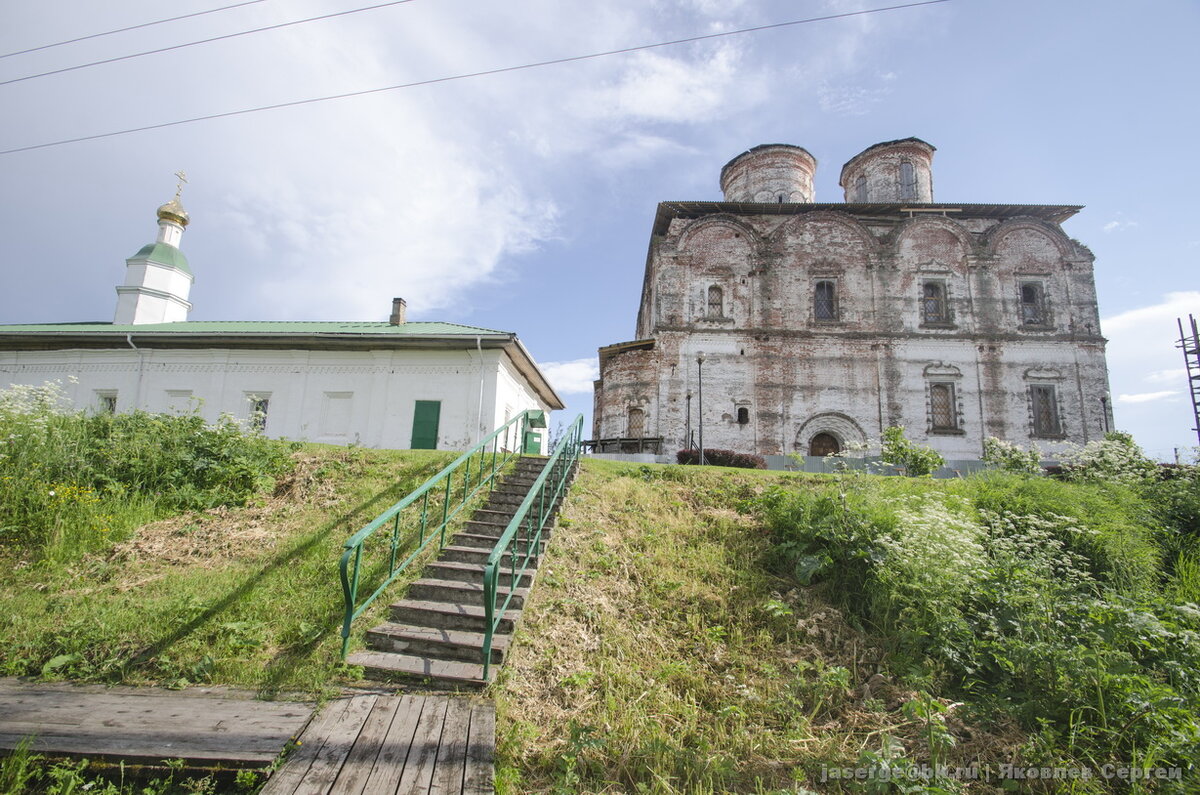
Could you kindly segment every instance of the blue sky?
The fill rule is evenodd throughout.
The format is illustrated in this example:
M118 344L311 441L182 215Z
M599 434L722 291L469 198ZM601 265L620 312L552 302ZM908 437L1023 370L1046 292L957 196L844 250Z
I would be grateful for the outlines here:
M843 162L873 143L915 135L935 145L935 201L1087 205L1064 228L1093 250L1117 422L1157 457L1196 443L1181 356L1174 346L1176 316L1200 312L1199 166L1191 148L1200 120L1194 80L1200 73L1200 5L1190 0L1151 3L954 0L944 3L317 104L0 156L0 323L111 319L125 258L154 237L154 209L173 194L177 169L190 175L183 199L194 220L181 244L196 274L192 319L386 319L394 294L407 298L410 316L516 330L575 411L590 413L596 347L632 338L651 222L659 200L719 200L719 167L752 145L777 142L804 145L818 160L816 201L841 201L837 176ZM402 5L0 86L0 150L257 106L885 5L854 1L614 0L603 4L552 0L413 0ZM356 7L355 0L266 0L242 8L0 60L0 80ZM148 0L10 0L0 12L0 53L227 4L229 0L182 0L168 6Z

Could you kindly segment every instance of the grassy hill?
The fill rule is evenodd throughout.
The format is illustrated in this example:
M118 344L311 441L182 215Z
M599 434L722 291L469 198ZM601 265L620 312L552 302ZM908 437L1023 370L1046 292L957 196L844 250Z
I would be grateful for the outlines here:
M517 644L497 685L502 792L815 792L1198 791L1200 747L1200 588L1195 563L1199 483L1195 478L1138 486L1112 482L1068 483L1000 472L952 482L851 474L816 476L705 468L633 466L587 460L563 511ZM1094 772L1092 779L1004 782L1005 764ZM1177 769L1180 779L1131 783L1117 778L1121 768ZM875 779L846 782L860 769Z
M1069 482L997 471L950 482L848 473L830 476L586 461L564 505L510 658L491 690L498 702L498 788L504 792L1200 792L1200 472L1186 467L1165 477L1119 444L1095 451ZM184 416L131 415L114 418L63 413L32 392L0 406L0 675L177 687L211 683L254 688L265 697L322 696L359 678L339 657L341 600L335 567L344 539L448 462L454 453L378 451L276 443ZM1011 765L1075 778L1004 780ZM383 600L358 622L359 634L387 609ZM1130 781L1144 771L1171 778Z

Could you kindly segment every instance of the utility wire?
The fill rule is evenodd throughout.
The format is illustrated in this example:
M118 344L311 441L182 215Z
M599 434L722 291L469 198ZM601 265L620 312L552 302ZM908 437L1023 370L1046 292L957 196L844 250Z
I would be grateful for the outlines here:
M0 54L0 59L33 52L133 30L149 27L156 25L200 16L263 2L265 0L248 0L236 4L140 24L104 32L92 34L71 39L12 52Z
M5 155L159 129L210 120L398 90L580 61L610 56L787 27L944 3L951 0L924 0L924 1L770 24L655 43L493 69L382 87L218 113L122 130L9 149L0 151L0 156Z
M312 22L378 9L410 2L413 0L392 0L378 4L333 13L213 37L186 43L155 49L77 65L3 81L0 81L1 86L87 68L185 48L194 46Z

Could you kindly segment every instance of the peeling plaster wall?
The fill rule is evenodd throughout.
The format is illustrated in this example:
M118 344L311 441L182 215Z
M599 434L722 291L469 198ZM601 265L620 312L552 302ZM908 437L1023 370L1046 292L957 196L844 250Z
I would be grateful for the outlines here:
M626 437L631 407L644 412L644 436L662 436L667 453L685 446L689 404L693 431L700 423L697 353L703 351L704 446L765 454L806 452L814 434L830 433L842 444L877 438L888 425L904 425L910 438L930 445L949 458L978 458L984 437L995 436L1053 453L1068 442L1087 443L1109 428L1108 385L1090 251L1047 220L961 206L929 214L905 212L851 213L824 205L772 213L729 212L728 204L696 217L674 217L651 242L636 338L653 344L603 354L595 396L594 437ZM1054 397L1054 412L1043 411L1041 427L1035 428L1033 387ZM819 310L815 298L819 281L834 285L836 310ZM940 423L951 413L952 427L935 427L934 386L938 385ZM738 422L738 408L746 408L748 422ZM927 285L943 303L930 303Z

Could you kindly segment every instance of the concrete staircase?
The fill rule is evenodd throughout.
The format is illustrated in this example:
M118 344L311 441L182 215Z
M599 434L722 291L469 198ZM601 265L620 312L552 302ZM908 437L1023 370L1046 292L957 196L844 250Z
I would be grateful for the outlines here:
M405 598L391 605L391 620L368 631L366 638L368 649L348 656L347 663L363 667L366 678L389 681L400 680L439 689L471 689L486 686L483 676L482 654L485 623L483 600L483 571L490 552L545 465L545 458L521 457L514 469L494 487L486 504L477 511L434 561L426 566L422 578L410 584ZM533 581L557 506L553 506L541 542L524 575L514 585L510 572L504 572L498 581L497 598L501 603L511 591L514 597L493 638L491 653L492 673L502 663ZM507 565L510 559L507 554L501 561Z

